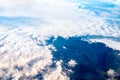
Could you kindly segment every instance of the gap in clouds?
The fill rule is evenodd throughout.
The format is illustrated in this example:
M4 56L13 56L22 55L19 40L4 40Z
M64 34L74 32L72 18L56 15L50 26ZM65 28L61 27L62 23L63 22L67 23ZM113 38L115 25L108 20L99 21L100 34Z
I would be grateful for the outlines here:
M116 74L112 77L114 77L114 79L119 76L120 76L120 68L119 70L120 62L120 56L118 56L118 53L120 53L120 51L116 50L112 50L114 49L108 47L103 43L98 42L94 43L88 43L87 41L83 41L81 37L70 37L66 39L62 37L58 36L60 37L56 38L52 37L47 41L48 45L52 45L54 46L56 50L50 49L52 52L53 58L53 62L61 60L63 61L61 65L62 65L63 71L64 72L70 77L70 80L105 80L111 78L111 76L107 75L107 71L110 69L111 69L115 70ZM69 63L72 59L73 60L77 63L73 67L69 65ZM53 67L55 67L55 63L53 63Z

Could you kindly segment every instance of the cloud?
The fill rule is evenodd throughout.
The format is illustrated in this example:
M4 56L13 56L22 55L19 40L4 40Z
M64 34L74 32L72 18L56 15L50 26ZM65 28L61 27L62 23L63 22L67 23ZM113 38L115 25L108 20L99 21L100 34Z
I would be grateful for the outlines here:
M120 45L119 41L117 41L109 39L90 39L90 41L95 42L101 42L107 45L107 46L112 48L116 50L120 50L120 46L118 45Z
M110 68L107 72L107 75L113 77L115 75L115 71L111 69Z
M46 46L45 40L49 38L49 37L38 32L36 33L37 30L33 28L28 27L24 28L14 28L4 27L0 27L0 47L0 67L0 74L2 79L9 79L10 77L15 79L16 80L21 79L26 77L27 78L31 78L33 79L35 75L40 74L43 76L44 80L51 80L49 79L57 80L69 80L69 79L66 74L62 71L62 67L61 65L62 61L60 61L56 62L56 68L50 68L49 66L53 64L52 57L53 59L53 57L49 48L53 48L54 50L54 46ZM48 71L46 72L42 71L44 70ZM54 74L55 75L57 76L55 78ZM27 31L29 32L26 32ZM41 36L42 35L44 36ZM53 78L54 76L54 79Z
M3 7L4 5L9 6L22 5L26 5L27 6L35 3L37 3L35 2L39 0L30 0L32 1L26 0L0 0L0 3Z
M105 0L105 1L113 3L119 5L120 4L120 0Z
M70 80L68 76L67 78L66 72L65 74L62 70L62 66L61 65L62 61L60 60L61 61L57 61L56 64L57 65L56 69L51 71L52 72L48 72L51 74L45 74L44 79L47 80L52 80L50 79L55 80Z
M70 60L68 63L69 66L72 67L73 67L77 64L75 60Z
M14 74L11 76L16 78L14 79L17 79L24 75L28 76L30 75L34 76L33 75L37 74L38 71L40 71L46 67L50 65L51 65L52 61L52 57L51 52L48 48L47 46L43 46L43 47L38 45L31 40L29 36L26 36L26 33L23 37L23 33L15 33L17 32L13 30L10 30L6 31L6 33L2 33L1 36L0 40L1 40L0 44L2 44L4 45L0 47L0 58L1 56L0 63L1 63L0 66L0 75L2 75L6 78L10 77L11 74ZM22 68L22 70L17 69L20 68L21 66ZM4 71L5 68L8 72ZM7 30L3 28L2 30ZM4 37L5 35L9 35L5 37ZM15 68L16 65L18 68ZM1 77L3 76L0 76Z
M81 8L79 9L77 5L78 5L78 3L74 2L74 3L63 0L41 0L43 1L37 0L30 0L32 1L26 0L0 0L0 8L1 12L0 15L5 17L7 20L4 24L0 26L0 75L5 77L5 79L9 78L11 76L15 78L16 80L23 76L32 76L37 75L39 71L40 72L45 80L69 80L68 76L62 70L62 61L57 61L55 65L58 67L52 69L52 68L48 67L55 62L52 61L53 57L53 55L52 55L50 50L48 49L50 48L55 51L57 51L53 45L51 45L47 46L45 41L49 39L52 36L56 37L61 36L67 39L68 37L77 36L82 36L95 35L119 37L120 35L119 25L115 25L108 22L107 19L111 19L109 17L110 13L105 13L107 14L103 17L96 15L93 11L86 9ZM26 16L24 17L32 17L36 19L38 19L37 25L31 25L33 26L25 25L20 25L21 24L25 23L24 19L23 21L22 19L23 23L20 23L20 21L12 23L20 26L19 27L14 27L10 24L6 26L6 24L10 23L13 20L9 19L9 17L10 17L13 19L17 16L18 17ZM93 39L97 42L101 42L114 49L120 50L119 43L119 42L111 40L105 39L101 39L97 40ZM69 66L73 67L77 64L74 60L70 60L69 65ZM34 19L31 20L27 19L27 21L31 23L34 22ZM115 9L113 12L113 14L117 14L120 13L116 11L115 13L114 12L114 11L119 9ZM42 72L45 68L45 71L47 66L47 73ZM40 20L45 21L45 23L41 23ZM64 50L65 49L67 47L63 46ZM116 19L114 16L113 20ZM1 21L4 19L0 19Z

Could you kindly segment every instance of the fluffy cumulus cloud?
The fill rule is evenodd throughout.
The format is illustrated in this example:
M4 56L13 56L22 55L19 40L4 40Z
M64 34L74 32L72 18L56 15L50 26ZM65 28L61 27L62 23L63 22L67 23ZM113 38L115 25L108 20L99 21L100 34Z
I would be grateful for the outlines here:
M76 61L72 60L71 59L68 63L70 67L73 67L77 64Z
M0 79L5 79L14 78L15 80L28 78L29 79L36 79L36 75L37 76L42 80L42 79L47 80L70 80L69 75L68 77L67 72L63 71L63 69L62 65L63 61L61 60L57 61L53 61L53 59L52 50L57 51L57 49L53 46L55 45L47 45L46 40L50 39L53 35L56 39L59 35L67 39L68 38L74 36L82 36L84 41L93 42L101 42L114 49L119 50L120 50L119 42L120 30L120 26L119 22L120 22L119 16L120 6L118 5L120 2L119 0L108 0L102 1L90 0L81 1L55 0L0 0ZM68 66L73 67L77 65L76 61L71 59L67 64ZM112 75L114 74L114 70L110 69L107 73L108 75ZM63 46L63 48L67 50L67 46ZM55 67L50 67L54 64ZM99 2L103 3L105 4L100 4ZM96 9L93 8L98 8ZM40 75L37 74L42 74Z

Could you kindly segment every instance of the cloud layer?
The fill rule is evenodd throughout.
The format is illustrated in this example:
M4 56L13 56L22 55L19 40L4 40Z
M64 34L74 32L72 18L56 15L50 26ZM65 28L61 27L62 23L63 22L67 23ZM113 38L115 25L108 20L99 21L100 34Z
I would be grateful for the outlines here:
M56 40L58 36L61 36L67 39L70 37L77 36L82 37L83 40L91 43L96 42L101 42L114 49L119 50L120 50L120 46L117 44L120 44L118 39L120 38L120 28L119 11L120 11L119 7L119 0L113 1L114 0L96 1L78 1L56 0L46 0L42 1L38 0L30 0L32 1L26 0L0 0L0 74L0 78L8 79L10 78L14 78L15 80L28 78L29 79L36 79L37 76L41 79L48 80L70 80L70 79L67 74L63 70L63 60L53 61L54 58L52 54L52 50L57 51L54 45L49 45L49 47L46 43L46 40L49 40L52 36L56 38ZM77 65L77 62L72 59L67 63L69 67L73 67ZM112 74L110 68L110 71L108 71L108 74ZM72 72L74 71L70 70L67 72L74 73ZM55 67L50 67L53 63ZM64 46L63 47L64 49L68 49ZM94 3L97 2L96 4Z

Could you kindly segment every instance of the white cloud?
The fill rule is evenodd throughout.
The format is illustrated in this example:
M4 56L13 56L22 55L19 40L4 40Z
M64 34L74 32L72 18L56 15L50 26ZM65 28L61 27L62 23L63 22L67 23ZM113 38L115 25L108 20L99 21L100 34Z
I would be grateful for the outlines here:
M77 64L75 60L70 60L68 63L69 66L72 67L73 67Z
M115 80L115 78L114 78L116 74L115 71L116 70L110 69L107 71L107 75L110 77L106 80Z
M70 80L68 76L67 78L66 72L65 74L62 70L62 66L61 65L62 61L60 60L61 61L57 61L56 64L57 65L56 69L53 70L47 74L45 74L44 79L47 80Z
M37 72L42 70L43 69L47 66L51 65L52 63L52 57L51 52L48 48L47 46L38 46L36 42L32 42L34 41L27 35L23 33L19 33L19 32L17 33L15 29L13 30L9 30L9 29L4 33L4 31L3 32L2 34L0 34L1 35L0 40L1 40L0 42L4 45L0 47L0 59L1 57L0 61L1 65L0 63L0 75L4 75L4 77L8 77L9 75L14 74L14 76L16 80L20 77L24 75L29 76L29 75L33 76L33 75L37 74ZM23 70L21 71L18 70L13 67L17 66L19 66L17 67L23 66ZM3 70L3 69L7 69L8 71L6 74ZM7 30L1 28L0 30L5 30ZM7 35L9 36L4 37L5 36L3 35ZM3 40L3 37L5 38Z
M106 44L106 46L107 46L111 48L116 50L120 50L120 42L118 41L113 40L109 39L90 39L90 41L95 42L100 42Z
M68 49L64 46L63 47L64 49Z
M10 27L11 25L8 27L1 26L0 29L0 64L0 75L4 75L4 77L8 77L9 75L14 74L13 76L14 76L16 80L20 77L24 75L28 76L37 74L38 71L43 71L41 70L46 68L45 67L50 65L53 63L52 60L53 57L49 48L51 48L56 51L55 47L52 45L46 46L46 44L45 40L49 39L49 37L53 36L57 37L58 36L66 37L65 38L73 36L94 35L108 36L119 37L120 35L119 25L112 26L106 21L107 17L102 18L104 17L96 16L93 12L86 9L79 9L76 7L77 3L68 2L63 0L33 0L29 1L29 0L0 0L0 5L1 11L0 16L9 16L13 17L18 16L26 16L33 17L37 18L46 22L46 23L43 24L37 23L41 26L31 26L33 27L25 26L21 26L17 28L13 27ZM56 62L57 68L48 70L48 73L44 73L43 76L46 80L70 80L62 70L61 61ZM105 39L101 39L97 40L97 39L93 41L105 43L108 46L114 49L120 50L119 42L111 40ZM69 66L73 67L77 64L75 60L70 60L68 64L69 64ZM23 67L23 71L20 71L16 69L13 68L16 66ZM2 70L4 69L8 69L9 71L8 73L4 73L6 72ZM108 71L108 74L112 74L114 72ZM40 44L44 45L45 46L40 46ZM63 46L63 48L65 48L66 49L67 48ZM31 65L33 66L28 66Z
M33 76L39 73L38 72L38 71L42 73L44 78L44 80L69 80L69 79L66 74L62 71L62 67L61 65L62 61L55 62L57 67L52 70L49 66L54 62L52 62L52 58L53 58L50 50L48 49L51 48L55 49L53 45L46 46L45 40L49 38L49 36L47 35L42 35L44 34L39 28L38 30L33 28L28 27L24 28L15 28L13 29L5 27L0 27L0 45L2 44L4 46L0 46L0 71L0 75L4 76L4 79L6 79L10 77L10 74L16 80L17 80L21 77L25 75L26 76ZM46 73L42 72L43 69L47 70L46 66L47 67L48 67L48 72ZM22 68L22 70L18 70L18 69L14 67L17 66L18 68ZM37 45L40 44L44 45L45 46ZM5 68L8 72L4 71ZM55 75L57 76L54 76Z
M120 4L120 0L105 0L105 1L113 3L119 5Z
M113 69L109 69L107 72L107 75L112 77L113 76L115 75L115 71Z

